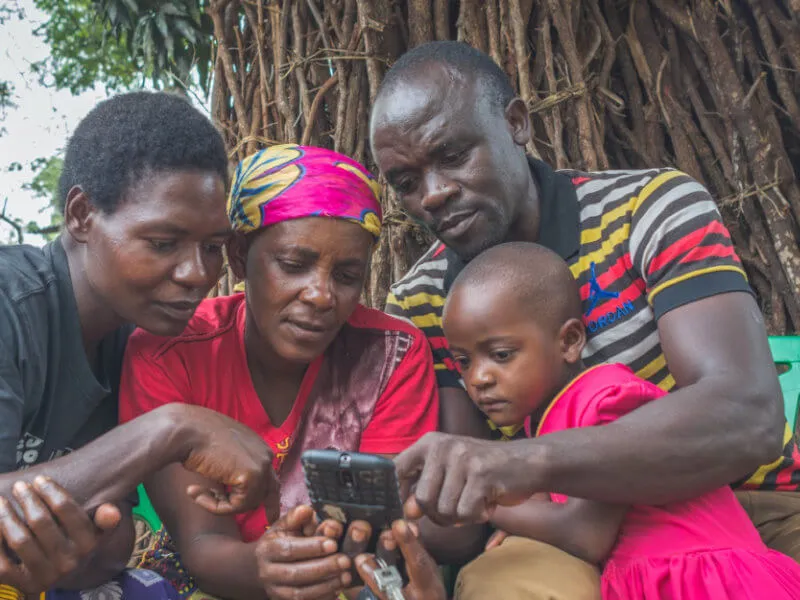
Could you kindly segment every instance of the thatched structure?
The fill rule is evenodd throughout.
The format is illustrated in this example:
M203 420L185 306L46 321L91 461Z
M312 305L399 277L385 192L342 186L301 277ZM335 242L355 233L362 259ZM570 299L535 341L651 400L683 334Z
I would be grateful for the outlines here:
M798 244L800 193L796 177L800 163L800 0L212 0L209 7L217 44L213 115L224 131L235 159L265 144L292 140L335 148L373 167L367 141L368 112L382 75L394 59L408 48L428 40L455 39L464 40L489 53L513 79L533 116L536 137L529 150L558 167L597 169L675 165L705 183L714 194L759 297L772 334L800 329L800 250ZM390 192L385 198L388 226L375 256L365 301L381 306L389 284L408 268L427 242L426 234L404 218ZM222 278L219 293L230 290L229 278Z

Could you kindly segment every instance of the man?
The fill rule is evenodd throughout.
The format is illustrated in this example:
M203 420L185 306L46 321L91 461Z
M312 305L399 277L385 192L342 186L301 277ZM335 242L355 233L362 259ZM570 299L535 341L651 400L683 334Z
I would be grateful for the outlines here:
M130 503L125 500L140 481L170 463L177 463L229 488L190 490L199 505L222 515L259 506L270 491L273 517L277 516L277 484L272 468L272 452L256 433L228 418L200 407L169 405L115 429L121 363L127 337L135 324L165 337L180 333L218 277L223 262L222 247L231 234L226 213L227 158L222 138L207 118L178 96L135 92L102 102L79 124L68 145L59 187L65 226L61 236L43 249L17 245L0 249L0 598L39 593L54 587L76 590L92 588L118 574L130 558L134 535ZM151 573L115 583L138 597L165 598L175 595Z
M688 497L737 480L748 491L746 505L754 517L768 504L772 525L756 520L769 544L786 552L792 547L800 503L794 493L800 483L795 444L783 418L780 390L760 314L727 231L707 190L683 173L667 169L602 173L557 172L523 152L532 132L529 114L502 71L489 57L461 43L439 42L418 47L398 60L382 83L371 115L371 141L374 157L408 213L432 229L439 240L391 290L386 311L409 318L427 333L434 353L440 391L442 434L431 434L396 459L401 474L419 476L415 497L425 512L440 521L485 520L493 503L516 501L537 492L554 492L606 502L659 503ZM499 444L445 434L487 437L487 428L469 402L441 331L441 311L450 284L465 262L492 245L516 240L542 243L566 259L580 285L589 340L585 354L586 363L621 362L671 393L606 427L562 432L535 439ZM462 570L458 591L462 598L489 597L502 587L504 597L593 598L599 593L597 573L583 562L537 542L527 541L523 558L518 544L489 551ZM504 430L495 435L509 440L518 432Z

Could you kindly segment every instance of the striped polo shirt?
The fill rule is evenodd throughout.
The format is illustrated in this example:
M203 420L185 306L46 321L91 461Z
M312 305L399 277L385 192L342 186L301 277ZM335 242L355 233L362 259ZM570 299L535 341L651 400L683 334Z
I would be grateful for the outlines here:
M726 292L741 291L752 293L739 259L716 206L707 189L686 174L673 169L591 172L555 171L541 161L530 159L532 174L539 187L541 210L540 243L565 258L580 286L587 337L584 359L587 365L618 362L627 365L641 377L669 392L675 385L660 344L656 319L681 305ZM390 291L386 311L409 319L425 332L433 351L438 384L442 387L464 387L441 328L442 309L448 289L464 264L455 253L438 241ZM800 455L788 423L785 429L783 457L755 472L741 487L748 489L800 490ZM495 431L500 439L513 438L518 431L505 429Z

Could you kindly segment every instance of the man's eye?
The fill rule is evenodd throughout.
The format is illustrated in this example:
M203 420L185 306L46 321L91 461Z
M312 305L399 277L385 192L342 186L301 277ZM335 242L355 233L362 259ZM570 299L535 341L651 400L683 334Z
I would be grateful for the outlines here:
M362 280L363 276L360 274L345 272L339 272L334 275L337 282L341 283L345 285L353 285L360 284Z
M449 153L442 157L441 161L443 165L448 166L458 166L464 162L468 154L468 150L462 150L458 151Z
M148 241L153 250L160 253L164 253L168 252L172 250L176 247L176 242L173 240L158 240L152 239Z
M393 183L392 186L397 193L404 194L409 194L415 189L416 185L416 181L412 178L403 178Z

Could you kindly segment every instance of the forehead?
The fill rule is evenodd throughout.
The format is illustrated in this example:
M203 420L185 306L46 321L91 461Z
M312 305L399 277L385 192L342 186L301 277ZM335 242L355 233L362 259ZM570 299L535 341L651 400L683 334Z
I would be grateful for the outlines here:
M519 333L522 325L534 324L534 320L530 314L529 307L525 307L519 294L515 292L513 282L503 282L491 277L485 280L454 286L448 297L444 317L444 325L449 335L454 332L476 340L501 334Z
M230 229L225 208L225 184L217 173L202 171L189 170L184 171L151 172L143 174L134 184L130 186L111 216L128 224L146 225L150 223L170 222L178 226L195 230L199 233L204 233L208 230L218 231Z
M489 103L483 99L484 94L480 94L480 86L474 77L459 72L440 64L433 63L419 67L403 76L378 100L373 111L371 126L372 141L376 151L386 148L399 148L403 146L429 146L442 143L461 136L478 135L481 123L489 113Z
M283 221L270 226L255 235L250 249L272 253L287 250L319 256L327 256L337 260L367 260L373 239L371 234L358 224L342 219L322 217L309 217Z

